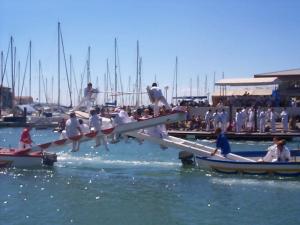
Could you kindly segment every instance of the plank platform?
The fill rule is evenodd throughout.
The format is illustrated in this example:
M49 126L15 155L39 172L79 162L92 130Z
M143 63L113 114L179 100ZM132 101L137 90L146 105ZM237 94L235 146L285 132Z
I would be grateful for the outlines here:
M298 132L277 133L248 133L244 132L244 133L227 132L225 133L228 139L243 140L263 141L267 141L272 140L274 136L287 140L292 140L293 138L300 137L300 133ZM184 131L170 130L169 129L168 134L175 137L191 139L215 139L216 135L212 132L200 131Z

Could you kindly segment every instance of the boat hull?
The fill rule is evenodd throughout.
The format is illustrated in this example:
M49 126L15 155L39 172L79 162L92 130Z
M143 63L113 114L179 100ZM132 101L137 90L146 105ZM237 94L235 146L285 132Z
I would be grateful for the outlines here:
M195 156L196 163L199 167L203 167L210 168L218 172L233 174L237 174L239 173L243 174L262 175L270 175L293 176L300 176L300 162L290 162L286 163L282 162L241 162L229 160L218 160L206 157Z
M13 167L23 168L28 167L39 167L43 166L48 161L48 165L52 165L56 160L56 154L52 153L47 153L40 151L23 150L13 149L7 149L4 148L0 149L0 161L4 163L6 163L6 167L10 166ZM51 164L51 161L49 164L49 160L53 159Z

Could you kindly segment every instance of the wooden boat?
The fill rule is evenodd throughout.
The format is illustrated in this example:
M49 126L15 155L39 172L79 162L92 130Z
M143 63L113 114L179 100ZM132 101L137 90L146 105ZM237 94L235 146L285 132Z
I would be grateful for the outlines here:
M184 165L194 165L203 168L209 168L219 172L234 174L240 173L245 174L261 175L266 174L270 175L291 176L300 176L300 150L295 150L291 151L292 161L290 162L258 162L256 161L266 155L267 151L256 151L234 152L227 155L226 158L220 154L220 150L215 156L211 157L211 153L214 149L214 148L190 141L170 136L167 136L163 138L156 137L139 132L127 132L126 134L142 140L146 140L163 146L174 148L181 150L179 153L179 157Z
M52 166L57 159L57 157L55 153L51 153L43 151L34 151L30 149L24 149L24 150L8 148L0 148L0 162L6 163L6 166L19 167L17 168L30 167L39 167L37 166L47 165Z
M299 158L300 154L299 151L291 151L292 158L292 162L256 162L258 161L250 162L244 162L227 159L226 158L222 159L217 159L213 157L195 156L195 163L200 167L204 167L213 169L215 171L225 173L234 174L238 174L265 175L269 175L292 176L300 176L300 162ZM266 154L266 152L263 151L259 152L246 152L234 153L240 155L244 157L246 156L253 159L257 159L260 158ZM248 155L253 155L253 157L249 157Z

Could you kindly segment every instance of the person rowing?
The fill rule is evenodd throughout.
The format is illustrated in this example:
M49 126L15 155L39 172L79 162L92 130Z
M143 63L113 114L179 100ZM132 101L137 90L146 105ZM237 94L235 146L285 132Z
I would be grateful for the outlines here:
M216 144L216 148L211 154L211 156L213 156L217 153L218 149L221 149L221 153L224 157L231 152L231 148L227 138L224 133L223 133L221 128L217 127L219 128L216 128L215 133L217 137Z

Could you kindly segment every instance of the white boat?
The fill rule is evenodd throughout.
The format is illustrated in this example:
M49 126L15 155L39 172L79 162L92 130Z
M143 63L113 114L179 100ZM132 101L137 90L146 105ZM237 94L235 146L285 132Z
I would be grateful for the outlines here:
M183 164L188 164L203 168L207 168L212 169L218 172L234 174L243 173L241 174L266 175L295 176L300 176L300 152L295 150L291 151L292 161L290 162L258 162L257 160L263 157L266 153L266 151L250 151L230 153L225 157L220 154L219 150L216 155L212 156L211 155L215 148L207 146L194 142L169 136L163 137L165 138L156 137L139 132L129 132L125 134L142 140L146 140L163 146L170 147L182 150L179 154L179 157Z
M0 148L0 161L7 164L5 165L8 166L21 168L28 167L38 167L44 165L52 166L56 161L57 157L55 153L50 153L42 151L34 151L30 149L25 149L19 150L21 149L4 148Z
M246 162L238 161L227 159L219 159L202 156L195 156L195 162L198 166L212 169L215 171L224 173L235 174L241 174L264 175L269 175L292 176L300 176L300 156L299 151L291 151L292 161L288 162L256 162L258 161L250 162ZM267 153L264 151L258 151L254 152L243 152L237 153L244 157L248 156L246 157L254 160L262 157ZM252 155L252 157L249 156Z

